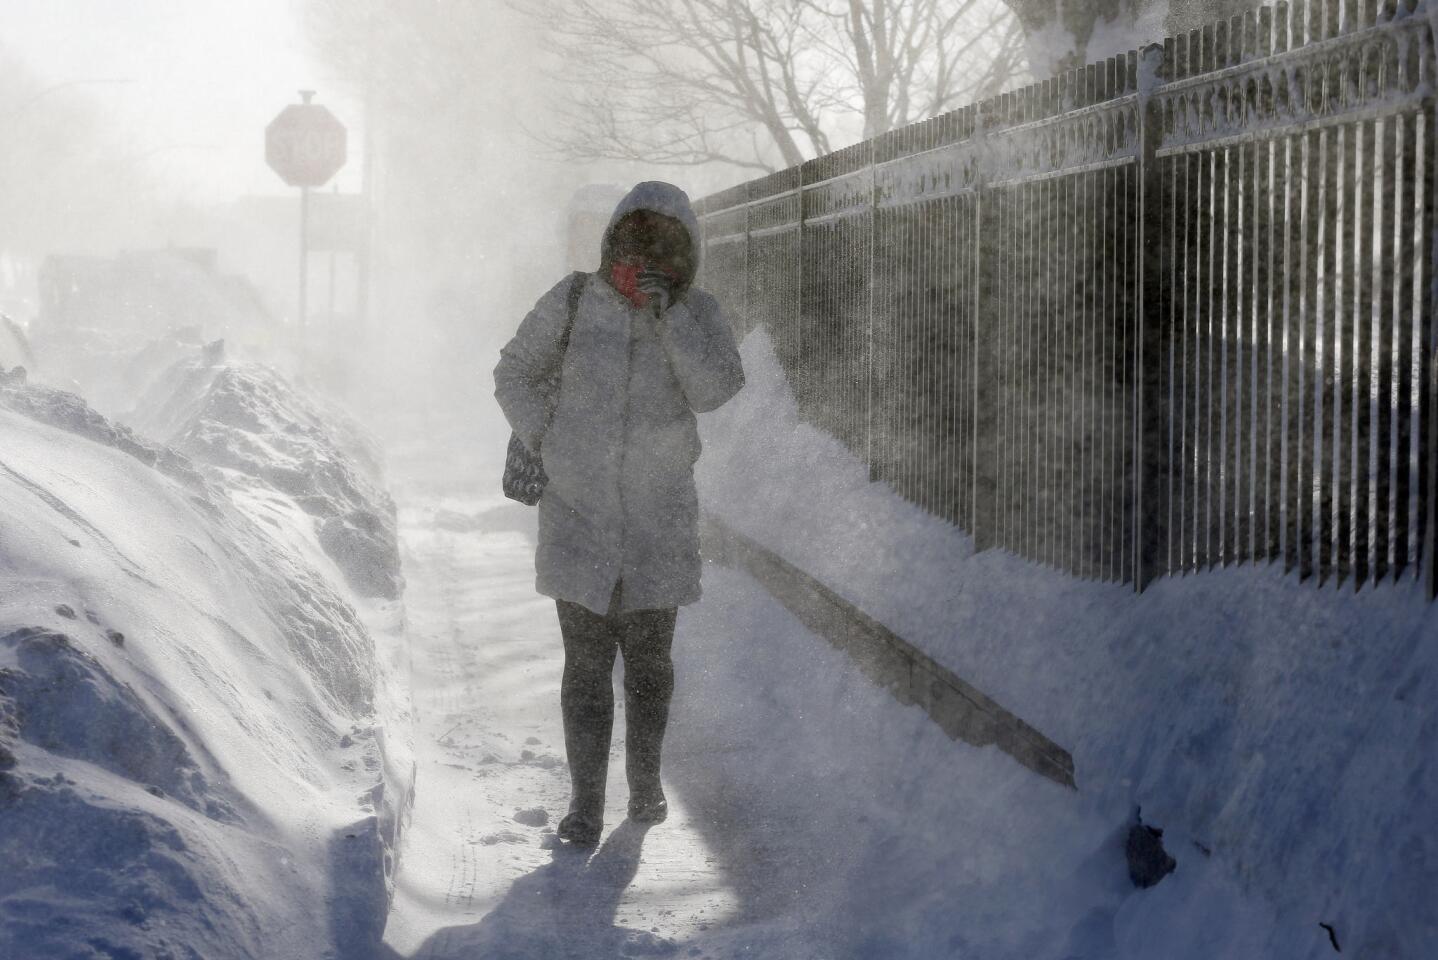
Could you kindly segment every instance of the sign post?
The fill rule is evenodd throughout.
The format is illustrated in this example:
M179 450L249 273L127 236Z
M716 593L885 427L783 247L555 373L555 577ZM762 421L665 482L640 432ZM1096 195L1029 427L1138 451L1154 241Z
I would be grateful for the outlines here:
M265 147L266 162L287 184L300 189L299 279L297 316L302 364L304 359L307 300L309 196L311 188L323 186L342 168L346 160L347 140L346 128L325 106L310 102L316 91L301 90L302 103L289 105L276 116L266 128Z
M297 320L300 343L300 356L302 363L307 354L307 327L308 315L307 300L309 217L309 186L303 185L300 188L300 200L298 294Z

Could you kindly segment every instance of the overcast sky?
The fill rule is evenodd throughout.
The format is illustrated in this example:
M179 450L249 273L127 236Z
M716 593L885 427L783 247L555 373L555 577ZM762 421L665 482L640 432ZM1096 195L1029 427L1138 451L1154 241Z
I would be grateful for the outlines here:
M358 187L359 113L309 51L291 0L27 0L0 0L4 13L3 42L47 82L96 81L80 87L104 105L135 150L185 198L197 202L226 200L241 194L285 192L288 188L264 165L263 127L304 88L318 89L317 101L327 103L351 131L351 161L337 181L343 191Z

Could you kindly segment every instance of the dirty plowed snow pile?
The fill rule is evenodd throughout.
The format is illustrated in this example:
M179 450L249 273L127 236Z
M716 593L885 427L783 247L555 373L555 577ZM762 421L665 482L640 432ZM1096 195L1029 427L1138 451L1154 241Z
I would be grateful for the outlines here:
M322 544L305 491L256 480L213 456L188 456L107 420L76 396L11 378L0 382L0 863L0 957L315 957L348 955L382 925L395 838L413 776L407 740L396 565L386 590L363 595ZM237 426L228 440L249 440L252 466L263 460L265 430L285 431L282 404L257 404L248 439ZM347 508L384 517L389 501L370 474ZM194 394L199 411L218 401L212 384ZM336 468L362 475L353 458L335 449ZM318 418L300 429L325 432Z

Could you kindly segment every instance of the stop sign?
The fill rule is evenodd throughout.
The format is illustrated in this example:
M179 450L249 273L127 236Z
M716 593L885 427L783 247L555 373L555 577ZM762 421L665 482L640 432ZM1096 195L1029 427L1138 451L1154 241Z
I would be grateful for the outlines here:
M347 142L346 129L326 107L308 102L308 96L305 103L291 105L282 110L266 128L266 162L288 185L296 187L321 187L336 174L345 163Z

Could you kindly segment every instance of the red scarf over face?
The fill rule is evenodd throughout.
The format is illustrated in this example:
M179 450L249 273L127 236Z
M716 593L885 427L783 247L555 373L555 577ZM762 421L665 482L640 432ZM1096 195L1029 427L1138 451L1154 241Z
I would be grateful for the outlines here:
M637 275L643 268L643 264L635 261L617 261L612 265L611 282L614 288L638 308L642 308L648 303L648 294L637 286Z
M615 260L612 266L610 281L613 287L636 307L643 309L648 303L649 297L647 293L638 287L638 274L647 270L655 269L661 270L677 282L680 278L679 272L664 264L649 263L636 259Z

